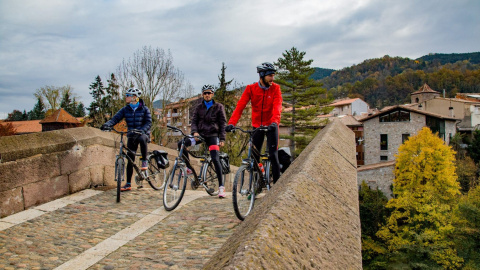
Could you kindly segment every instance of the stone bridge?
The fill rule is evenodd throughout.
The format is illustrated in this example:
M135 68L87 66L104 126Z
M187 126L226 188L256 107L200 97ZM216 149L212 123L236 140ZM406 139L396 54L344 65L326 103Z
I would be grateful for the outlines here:
M161 192L148 188L138 189L122 194L122 203L115 203L113 164L118 144L118 135L86 127L0 138L0 269L274 269L361 269L361 237L358 198L354 134L340 122L334 121L324 128L282 176L272 190L261 195L252 213L242 222L238 221L233 212L230 193L226 199L211 198L203 191L189 191L176 211L166 212L162 207ZM168 151L171 159L176 155L176 151L151 144L150 148ZM227 191L231 191L232 173L227 178Z

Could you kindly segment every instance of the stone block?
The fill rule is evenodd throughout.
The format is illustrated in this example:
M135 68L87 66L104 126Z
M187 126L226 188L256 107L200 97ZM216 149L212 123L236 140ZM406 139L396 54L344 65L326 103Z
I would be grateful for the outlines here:
M1 192L0 193L0 218L2 218L10 215L24 210L24 202L22 192L22 188L16 188L9 190Z
M25 209L39 204L48 202L69 194L69 190L68 175L61 175L61 176L29 184L24 186L24 191Z
M92 186L99 186L104 185L104 180L103 182L104 174L104 167L106 166L100 165L96 165L98 166L93 166L89 168L91 181Z
M76 171L81 170L84 168L96 165L107 165L114 164L115 160L115 153L113 148L108 147L100 145L93 145L86 147L77 144L70 150L65 152L61 157L61 174L69 174Z
M89 168L85 168L85 169L77 171L72 173L68 176L69 188L69 193L75 193L82 190L89 188L91 185L90 169Z
M38 155L20 160L3 163L0 164L0 191L9 190L16 187L20 187L43 179L47 179L58 176L60 175L59 160L56 154L46 154L44 155Z

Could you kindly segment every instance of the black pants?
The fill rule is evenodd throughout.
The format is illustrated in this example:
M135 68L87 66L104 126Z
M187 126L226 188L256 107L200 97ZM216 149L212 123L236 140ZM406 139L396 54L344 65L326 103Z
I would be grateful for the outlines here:
M215 172L216 172L219 183L219 186L224 186L223 182L223 178L222 169L219 156L219 151L210 149L210 155L215 168ZM205 141L205 142L209 148L213 145L219 145L219 138L215 136L213 137L203 137ZM185 146L191 146L191 142L190 139L185 139ZM186 156L187 160L189 160L188 152L184 152L185 157ZM180 149L181 145L181 141L179 141L178 144L178 150Z
M149 139L147 135L143 134L141 135L134 135L130 137L128 137L127 144L127 148L134 152L132 153L128 152L127 155L133 160L131 161L135 161L135 154L138 148L138 145L140 145L140 149L142 156L141 155L141 160L146 160L147 156L147 147ZM133 173L133 165L134 164L129 161L127 165L127 183L130 184L131 182L132 177Z
M257 130L254 134L252 140L253 140L253 144L258 151L260 152L262 148L264 140L265 134L267 138L267 149L269 154L269 158L272 166L272 171L274 184L280 177L280 165L278 155L278 143L279 137L278 128L277 126L274 130L264 131ZM259 161L259 156L253 153L254 157Z

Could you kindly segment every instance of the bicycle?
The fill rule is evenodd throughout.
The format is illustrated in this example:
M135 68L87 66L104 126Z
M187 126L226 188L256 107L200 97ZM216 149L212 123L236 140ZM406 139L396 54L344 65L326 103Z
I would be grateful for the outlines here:
M185 143L185 139L195 139L204 142L203 138L199 136L186 135L181 129L167 125L170 130L179 132L183 135L178 155L169 173L169 177L164 187L163 201L164 207L167 211L173 210L178 206L184 195L188 179L189 177L192 189L196 189L200 186L203 186L207 193L212 196L218 195L218 178L216 174L214 165L209 153L208 149L206 146L203 155L196 155L187 149ZM187 152L194 157L199 159L201 163L200 172L200 176L198 176L195 170L191 165L189 161L183 153ZM190 177L187 173L187 168L191 169L193 177Z
M141 154L138 154L129 149L124 143L123 136L129 132L120 131L112 127L111 129L120 134L119 152L116 156L115 167L115 180L117 184L116 198L116 202L120 203L121 184L124 180L125 172L125 158L132 162L134 169L136 173L135 180L138 186L141 186L141 181L146 180L152 188L156 190L160 190L164 186L166 177L165 169L161 168L157 162L154 152L151 151L147 152L148 168L146 171L142 171L133 161L127 154L127 152L134 154L137 156L141 156ZM129 131L138 134L142 134L140 131L136 130Z
M261 193L263 188L270 190L273 177L271 170L271 164L267 148L263 154L253 145L253 136L256 131L268 131L268 127L262 126L252 130L244 130L240 127L236 127L231 131L239 130L245 133L249 134L248 149L247 158L243 159L242 164L239 168L235 176L233 184L232 193L233 207L236 215L240 220L244 220L246 216L250 213L254 206L255 199L257 194ZM260 159L260 161L256 159L257 155Z

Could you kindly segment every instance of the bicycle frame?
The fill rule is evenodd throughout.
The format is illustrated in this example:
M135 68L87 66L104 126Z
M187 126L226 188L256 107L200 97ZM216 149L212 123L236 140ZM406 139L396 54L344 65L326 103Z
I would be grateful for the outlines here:
M270 191L270 184L266 176L270 174L269 163L270 165L268 150L266 147L264 155L258 150L253 143L253 134L258 131L268 131L267 127L262 126L258 128L253 130L244 130L238 127L234 128L249 134L248 150L247 154L247 158L242 161L242 164L249 166L249 169L257 172L260 178L260 182ZM265 164L269 166L265 166L265 177L261 170L259 164L262 160L266 160ZM258 156L260 160L257 160L255 156Z
M138 176L139 175L141 179L141 180L145 180L147 176L146 174L142 173L142 172L135 163L125 151L129 153L133 154L136 156L141 156L141 154L138 154L129 149L124 143L123 139L124 135L128 133L128 132L119 131L114 128L113 129L113 130L120 134L119 150L119 154L115 156L117 157L116 158L120 157L124 159L127 158L129 162L131 162ZM133 133L139 133L134 130ZM148 158L146 157L145 157L143 158Z

